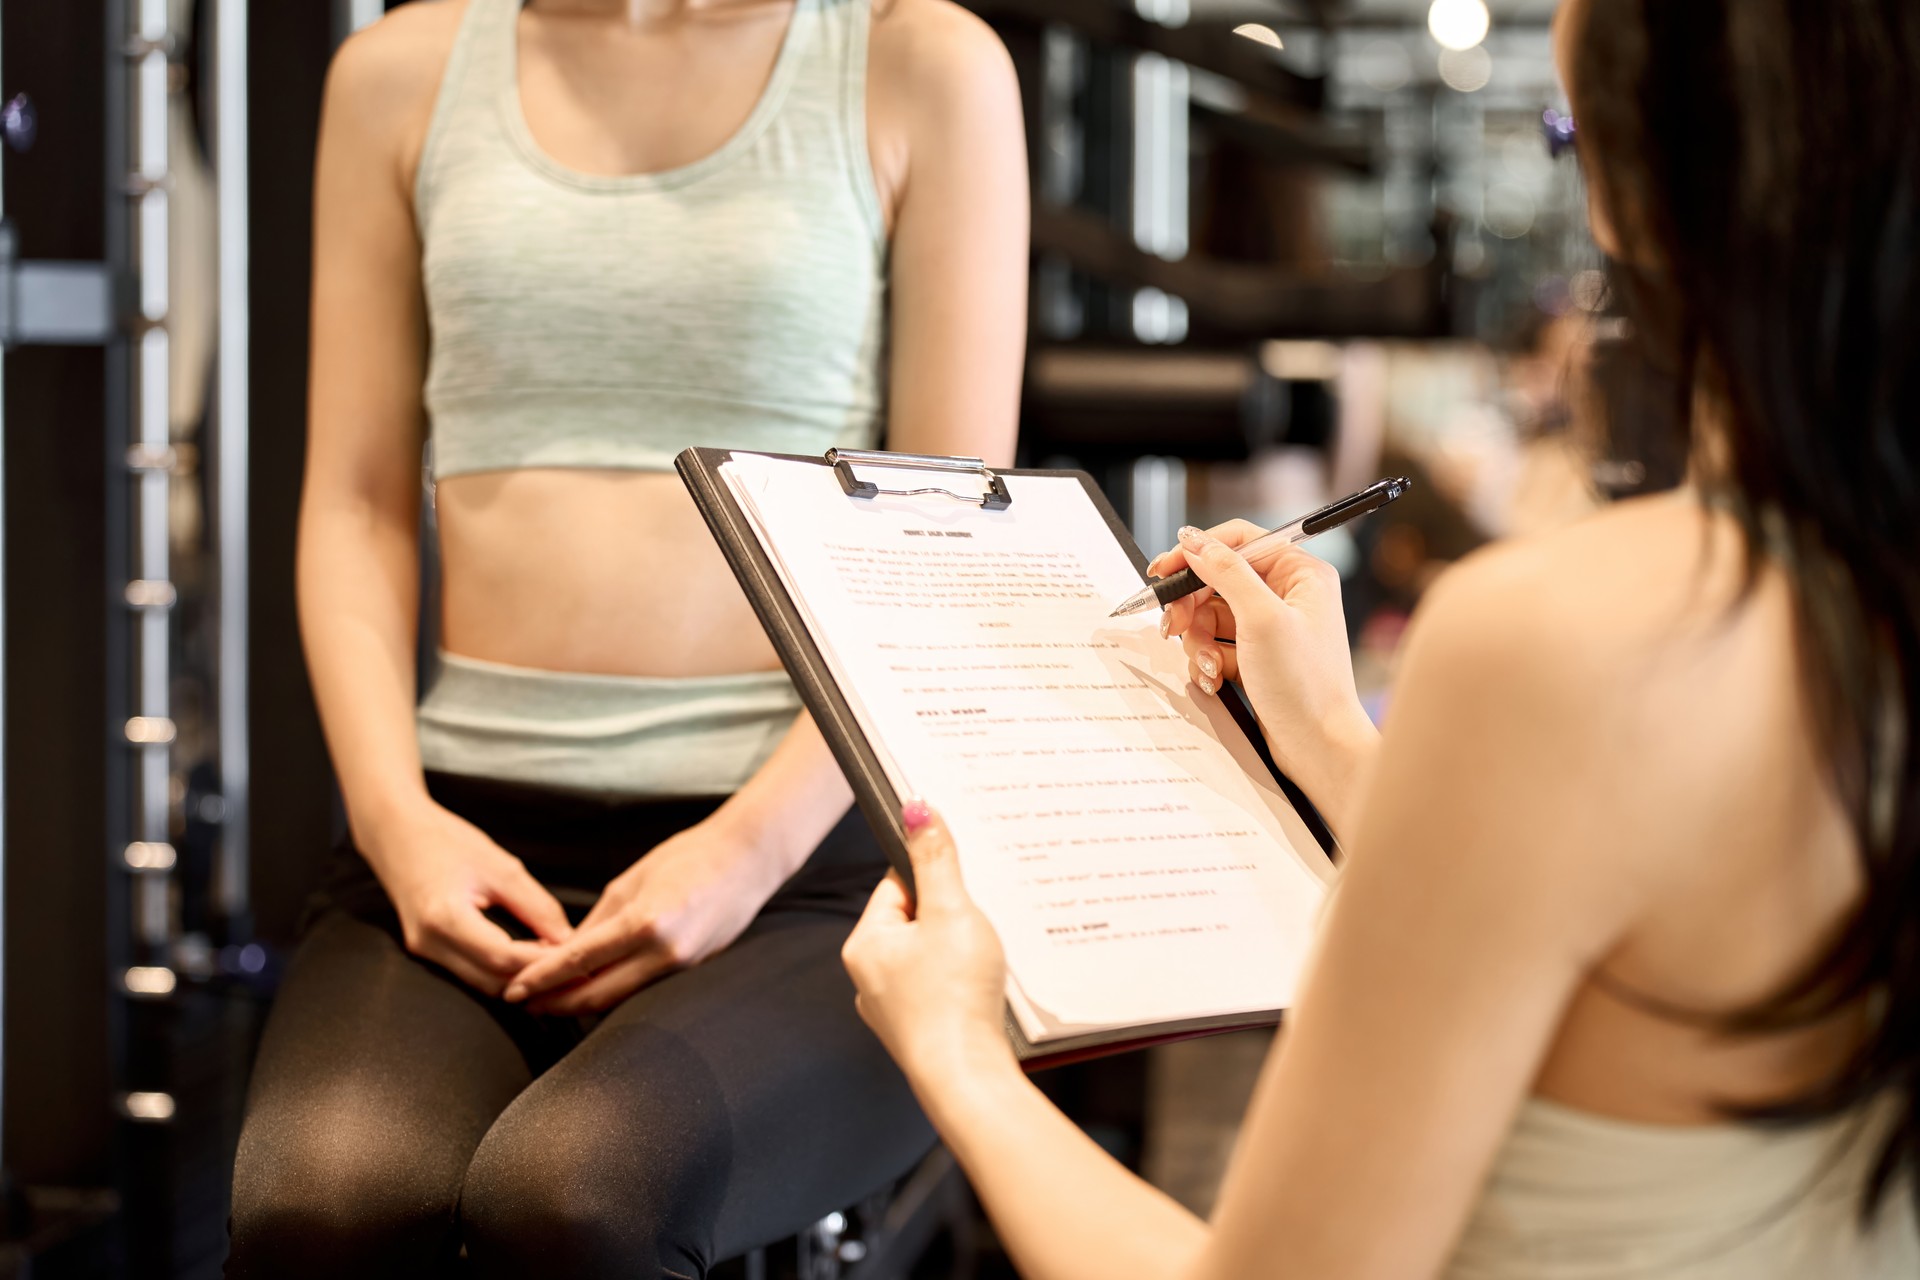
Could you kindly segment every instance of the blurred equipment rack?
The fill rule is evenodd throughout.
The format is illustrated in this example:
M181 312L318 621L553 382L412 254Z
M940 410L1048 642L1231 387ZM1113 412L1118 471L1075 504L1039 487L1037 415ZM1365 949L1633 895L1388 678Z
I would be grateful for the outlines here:
M1036 208L1032 239L1036 251L1056 254L1087 275L1135 288L1156 288L1185 300L1191 316L1224 336L1252 339L1295 337L1332 338L1417 338L1446 336L1453 332L1450 273L1430 267L1400 268L1374 279L1344 279L1307 276L1292 270L1191 257L1171 260L1146 252L1094 215L1078 209Z
M1193 243L1194 145L1210 144L1256 172L1365 178L1380 173L1380 138L1358 127L1331 125L1325 58L1288 56L1235 30L1242 23L1217 11L1195 21L1182 0L964 0L995 26L1012 51L1028 109L1034 197L1032 308L1021 439L1027 462L1074 460L1095 470L1140 537L1157 537L1185 515L1185 461L1242 461L1261 449L1295 440L1305 419L1324 416L1325 388L1297 389L1262 365L1261 345L1272 339L1426 339L1461 333L1471 299L1451 270L1450 220L1437 213L1430 231L1435 249L1422 263L1347 273L1291 245L1267 256L1223 257ZM1344 0L1292 0L1290 25L1329 33L1343 20ZM1249 11L1243 20L1273 22L1272 12ZM1311 414L1295 413L1295 401L1315 403Z

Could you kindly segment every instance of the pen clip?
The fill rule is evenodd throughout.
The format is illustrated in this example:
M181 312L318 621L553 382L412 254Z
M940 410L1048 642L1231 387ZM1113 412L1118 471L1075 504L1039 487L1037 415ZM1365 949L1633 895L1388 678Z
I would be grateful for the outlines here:
M938 495L989 511L1004 510L1011 506L1012 497L1003 479L978 458L952 457L836 448L828 451L825 456L844 492L851 498L872 499L879 496L910 496ZM985 492L978 496L959 493L943 487L931 486L909 489L883 489L871 482L859 479L852 470L855 465L902 470L941 471L976 475L985 482Z
M1411 486L1411 481L1402 477L1381 480L1359 492L1308 515L1300 520L1302 540L1341 526L1352 520L1376 511L1401 497Z

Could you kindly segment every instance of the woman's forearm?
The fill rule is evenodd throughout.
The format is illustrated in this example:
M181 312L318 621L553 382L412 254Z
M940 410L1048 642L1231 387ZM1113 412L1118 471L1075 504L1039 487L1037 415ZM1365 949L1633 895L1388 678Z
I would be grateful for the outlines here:
M1269 736L1269 743L1284 771L1304 791L1338 840L1349 840L1354 819L1358 812L1361 790L1380 743L1380 733L1357 705L1350 712L1329 718L1323 725L1317 748L1308 757L1295 761L1279 757L1279 748Z
M761 768L708 819L747 847L756 850L771 878L769 891L796 871L845 814L854 796L810 714L803 710L783 740Z
M381 511L369 502L310 500L302 509L298 554L298 597L301 633L316 701L354 836L363 849L378 845L377 831L397 814L427 800L413 719L419 587L417 517Z
M1002 1061L944 1073L945 1084L915 1083L928 1114L967 1173L1021 1275L1028 1280L1169 1280L1193 1274L1207 1240L1207 1227L1200 1219L1125 1169L1067 1119L1026 1078L1008 1053Z

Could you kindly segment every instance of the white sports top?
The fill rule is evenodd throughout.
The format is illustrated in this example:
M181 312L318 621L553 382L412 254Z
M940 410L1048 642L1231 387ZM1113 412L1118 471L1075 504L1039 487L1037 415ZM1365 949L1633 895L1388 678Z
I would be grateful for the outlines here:
M1890 1097L1881 1104L1814 1126L1776 1129L1744 1125L1674 1127L1621 1123L1534 1098L1523 1105L1443 1277L1448 1280L1911 1280L1920 1277L1920 1235L1909 1181L1894 1184L1875 1223L1863 1230L1858 1219L1862 1188L1870 1176L1898 1101Z

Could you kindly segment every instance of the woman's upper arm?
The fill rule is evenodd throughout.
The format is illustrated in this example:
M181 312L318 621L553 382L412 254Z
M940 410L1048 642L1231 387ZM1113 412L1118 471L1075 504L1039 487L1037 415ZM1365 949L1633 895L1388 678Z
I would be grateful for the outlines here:
M426 338L420 243L411 202L411 150L417 147L438 78L432 24L399 13L345 43L328 76L316 170L307 501L340 500L408 512L417 504L424 419L422 404ZM422 16L443 6L423 5Z
M1409 1280L1439 1273L1583 974L1624 932L1650 893L1646 854L1621 849L1608 809L1607 711L1575 654L1509 589L1489 588L1472 566L1442 586L1416 631L1400 691L1357 821L1354 856L1326 916L1312 969L1258 1092L1215 1221L1203 1276L1282 1275L1327 1280Z
M977 455L1002 466L1012 463L1025 349L1029 216L1024 126L1018 84L1006 49L986 24L945 0L898 0L875 8L872 74L876 161L895 187L891 255L890 447L904 451ZM888 138L903 138L903 145L889 152Z

